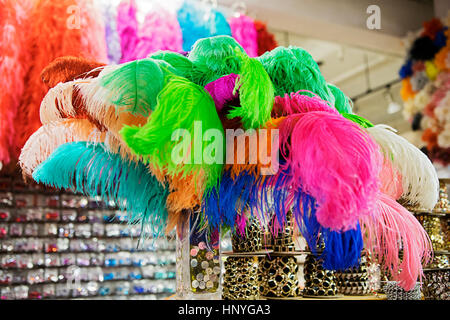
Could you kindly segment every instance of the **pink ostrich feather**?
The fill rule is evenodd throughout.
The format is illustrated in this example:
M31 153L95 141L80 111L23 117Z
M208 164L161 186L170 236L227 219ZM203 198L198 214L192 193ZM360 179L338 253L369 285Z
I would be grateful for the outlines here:
M231 29L232 37L243 47L246 52L250 57L254 57L258 56L258 44L257 31L256 31L253 19L245 15L240 15L237 17L233 17L228 20Z
M87 1L85 0L77 0L78 6L80 9L81 43L81 53L83 57L104 63L108 63L107 53L107 49L104 24L102 23L103 19L100 10L92 0Z
M379 177L380 181L380 191L396 200L400 198L403 192L402 176L398 170L393 167L392 162L388 158L384 158L383 164L380 173Z
M133 59L141 59L145 58L150 54L160 50L167 50L177 52L182 52L182 43L183 45L182 32L176 16L163 8L156 8L147 14L143 25L139 32L139 36Z
M120 37L120 40L122 55L120 63L124 63L133 60L134 56L134 52L138 41L138 27L137 12L137 8L135 0L124 0L118 5L117 22L117 30Z
M285 117L279 127L280 131L280 147L281 153L286 162L281 167L290 172L291 180L290 184L295 188L300 188L316 199L318 205L317 212L317 220L324 227L336 231L345 231L356 228L359 217L369 213L374 205L374 199L379 187L378 178L382 163L382 157L378 147L371 137L356 124L339 115L323 111L312 111L305 113L296 114Z
M275 97L274 105L272 111L272 117L276 118L284 116L292 115L298 113L303 113L313 111L323 111L331 113L338 115L340 113L326 101L322 99L313 93L305 90L302 90L295 93L294 92L289 95L279 96ZM306 93L314 95L312 97L305 95Z
M406 290L411 290L414 286L418 279L422 279L422 263L426 264L431 260L433 255L431 242L426 232L415 217L391 197L380 192L378 194L374 214L370 215L361 216L360 221L366 249L383 267L389 271L395 281L398 281L400 286ZM401 250L403 253L403 259L399 257Z
M0 162L6 164L10 162L11 158L14 154L13 148L15 144L15 129L14 120L24 88L24 81L27 69L24 63L23 55L28 52L27 43L22 35L22 29L25 25L28 11L24 6L26 1L7 0L2 2L0 9L0 52L2 53L0 59L0 88L2 88L0 95Z

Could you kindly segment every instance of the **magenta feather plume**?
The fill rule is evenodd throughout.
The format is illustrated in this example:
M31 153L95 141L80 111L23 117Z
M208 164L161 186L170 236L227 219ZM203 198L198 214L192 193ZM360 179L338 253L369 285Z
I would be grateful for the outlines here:
M302 190L317 200L317 220L324 228L329 228L333 231L345 231L356 228L359 217L369 213L373 207L376 194L378 190L378 178L382 162L382 157L378 146L367 133L357 125L339 115L321 111L311 111L311 112L296 114L286 117L279 126L280 132L280 151L286 162L280 167L291 174L292 178L291 184L294 188Z
M182 32L176 16L163 8L159 7L157 10L153 10L146 15L145 20L139 32L139 38L134 55L134 59L142 59L148 57L148 55L159 50L167 50L177 52L181 52L183 43Z
M237 17L233 17L228 20L231 29L232 37L243 47L247 54L251 57L258 57L258 36L255 27L253 19L245 15L240 15Z
M365 247L371 255L389 271L395 281L398 281L400 286L407 291L413 288L418 279L422 277L422 263L427 264L432 257L432 244L426 232L416 218L402 206L389 196L382 193L378 193L374 214L362 216L360 221L363 234ZM401 250L404 258L400 259Z
M235 90L236 82L238 75L236 74L229 74L209 83L205 86L205 90L211 95L215 103L216 109L219 113L226 104L235 99L239 97L237 90Z
M321 99L320 97L309 91L303 90L295 93L293 91L290 95L286 94L283 97L279 96L275 97L274 105L272 111L272 117L276 118L284 116L292 115L298 113L302 113L314 111L323 111L335 114L339 114L339 112L334 108L326 101ZM312 94L314 96L311 97L302 93Z
M124 63L133 60L134 56L135 49L138 42L138 32L137 9L135 0L124 0L118 5L117 22L117 30L120 37L120 40L122 56L120 62L120 63Z

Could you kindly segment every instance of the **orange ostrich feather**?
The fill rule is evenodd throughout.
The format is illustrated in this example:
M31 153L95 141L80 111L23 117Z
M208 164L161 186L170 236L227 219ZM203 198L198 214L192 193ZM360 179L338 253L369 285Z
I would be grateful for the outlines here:
M48 89L41 79L40 75L44 68L57 57L68 55L107 62L106 53L106 45L104 39L104 31L97 12L92 0L61 0L57 1L45 0L36 0L30 14L29 22L24 33L29 33L30 54L33 58L28 61L29 67L25 84L26 89L23 94L15 122L17 140L15 152L17 156L29 136L40 127L39 114L39 106ZM69 7L74 11L68 11Z
M14 147L16 136L16 129L14 125L14 121L24 89L24 82L27 69L27 65L24 62L29 60L27 55L29 51L27 39L27 33L22 31L28 24L28 14L30 5L28 1L2 0L0 7L0 79L0 160L4 164L8 164L15 155Z
M101 70L99 68L106 65L106 64L83 58L71 56L58 57L46 67L45 67L41 73L41 79L49 88L55 87L58 83L72 81L76 79L81 79L91 77L97 77Z
M225 170L230 170L232 179L237 177L241 172L246 172L257 176L261 174L261 169L268 168L273 165L272 160L267 164L264 157L270 157L272 150L272 138L277 131L277 129L284 117L273 118L268 122L264 128L257 130L245 140L244 158L241 158L243 149L236 137L231 145L227 140L227 162L225 166ZM250 150L250 146L252 139L256 145L256 150ZM265 136L260 134L264 129L268 134ZM230 149L234 147L234 152ZM230 157L232 153L233 158Z

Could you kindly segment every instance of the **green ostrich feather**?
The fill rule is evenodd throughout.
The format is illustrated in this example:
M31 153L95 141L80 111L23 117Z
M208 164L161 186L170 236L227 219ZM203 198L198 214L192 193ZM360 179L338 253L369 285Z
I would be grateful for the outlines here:
M239 89L240 106L233 108L226 117L231 118L240 117L244 128L247 129L257 129L264 126L270 119L272 109L274 100L274 88L269 76L262 65L257 59L251 58L241 53L237 54L242 58L242 63L235 89Z
M141 156L147 161L157 166L171 176L182 174L182 176L195 175L202 170L205 174L205 184L207 190L215 186L220 179L225 156L223 151L225 134L211 97L203 88L184 78L174 76L165 86L158 97L157 107L143 127L125 126L120 132L125 141L132 151ZM220 149L210 147L214 142L220 144ZM210 134L215 134L213 138L207 139ZM205 151L210 151L209 156L205 156ZM182 161L178 158L181 154Z
M274 85L276 95L281 96L302 90L310 91L318 95L324 100L328 101L334 105L334 96L330 91L325 80L320 71L319 67L312 57L306 50L297 47L289 46L288 48L284 47L278 47L271 51L264 54L258 58L269 75Z
M181 54L176 52L161 50L163 51L158 51L150 55L149 58L163 61L167 63L174 68L174 74L187 78L191 81L194 71L194 66L192 62L188 58Z
M234 39L228 36L215 36L198 40L194 45L188 57L190 61L194 64L194 69L192 81L199 85L204 86L208 83L228 74L235 73L239 73L242 61L241 56L237 55L237 51L245 55L245 52L241 45Z
M328 87L333 95L335 99L334 107L341 113L345 113L349 114L353 113L352 110L351 100L337 87L331 84L328 84Z
M342 116L353 122L358 124L359 125L364 128L369 128L374 126L370 121L362 117L355 114L346 113L342 113Z
M111 67L112 72L105 68L105 73L100 73L98 80L93 89L95 95L99 94L104 96L97 96L97 100L103 99L103 103L109 102L111 104L116 106L121 111L126 111L144 116L148 116L150 112L154 110L156 106L156 98L166 82L166 76L172 75L175 70L172 66L165 62L160 60L149 59L147 58L126 63L117 67ZM94 91L100 87L100 90Z

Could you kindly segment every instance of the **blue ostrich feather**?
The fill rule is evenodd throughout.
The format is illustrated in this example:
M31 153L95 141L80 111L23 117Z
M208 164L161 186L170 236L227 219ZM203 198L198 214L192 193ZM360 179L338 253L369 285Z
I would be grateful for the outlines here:
M126 210L129 216L129 223L133 224L140 223L143 229L148 230L155 238L164 235L167 219L166 201L168 194L168 189L161 185L142 162L126 162L117 154L108 152L103 144L89 144L85 142L75 142L61 145L42 163L36 168L33 174L33 180L60 189L70 189L76 192L92 197L100 196L105 202L114 201L121 210Z
M231 176L229 171L225 171L221 179L220 185L207 194L203 201L203 211L208 220L208 224L213 228L217 228L219 226L224 226L234 228L236 221L237 215L244 211L246 207L250 208L252 212L255 207L258 196L257 187L259 179L253 175L246 172L242 172L234 180Z
M363 247L363 241L359 222L357 228L344 232L340 232L332 231L328 228L323 228L316 219L316 206L314 198L300 190L296 193L293 211L295 217L301 233L307 242L312 253L319 258L323 260L323 268L330 270L345 270L354 267L359 266L361 254ZM323 253L319 253L318 248L323 241L324 245Z
M184 1L177 13L177 17L182 31L183 39L183 51L190 51L193 45L197 40L217 35L227 35L231 36L231 29L223 14L216 10L211 9L210 13L191 1Z

